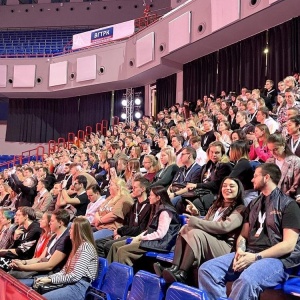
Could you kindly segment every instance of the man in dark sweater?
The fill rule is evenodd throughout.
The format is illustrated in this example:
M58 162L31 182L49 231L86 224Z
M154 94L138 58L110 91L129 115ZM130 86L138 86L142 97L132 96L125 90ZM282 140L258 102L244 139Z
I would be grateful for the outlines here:
M113 236L103 239L96 240L97 251L99 256L106 257L113 243L117 241L123 240L129 237L133 237L138 235L144 231L148 225L151 209L147 194L147 189L149 186L149 181L143 177L139 177L134 180L132 186L133 190L132 197L136 199L129 212L126 216L124 220L123 226L114 231Z

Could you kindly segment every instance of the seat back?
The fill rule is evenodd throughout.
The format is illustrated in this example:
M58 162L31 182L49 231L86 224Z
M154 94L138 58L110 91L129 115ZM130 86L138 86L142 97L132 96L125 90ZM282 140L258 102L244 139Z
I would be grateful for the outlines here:
M165 290L165 282L163 278L161 278L154 274L141 270L136 273L136 274L133 279L131 290L129 295L128 300L161 300L164 298Z
M108 265L108 263L106 259L101 257L99 257L98 262L98 274L96 278L92 283L92 286L98 290L100 290L103 282L104 277L107 271Z
M177 283L174 283L168 288L166 296L166 300L176 300L180 299L189 300L207 300L209 299L206 292L180 283L175 282Z
M126 299L128 291L132 283L133 277L133 267L129 266L116 262L112 262L109 266L105 275L101 289L104 292L110 295L111 300L119 300Z

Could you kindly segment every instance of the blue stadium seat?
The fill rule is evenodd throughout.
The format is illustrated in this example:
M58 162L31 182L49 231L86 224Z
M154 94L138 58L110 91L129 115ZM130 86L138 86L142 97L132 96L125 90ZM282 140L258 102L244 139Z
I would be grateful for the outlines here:
M181 299L186 300L208 300L208 297L206 292L186 285L181 283L174 283L168 288L165 300L177 300Z
M161 300L164 298L165 290L165 286L166 284L163 278L161 278L154 274L145 271L139 270L134 277L130 293L128 298L126 299L131 300L145 300L143 299L152 300Z
M93 288L89 288L86 295L86 299L100 299L123 300L127 299L128 291L132 283L133 277L133 271L132 267L122 264L116 262L112 262L114 263L110 264L105 275L102 286L101 287L101 291L97 291L97 290Z
M96 288L96 289L100 290L103 282L104 277L107 271L108 265L108 263L106 259L101 257L100 256L98 260L99 264L98 271L98 275L96 279L92 282L92 287Z

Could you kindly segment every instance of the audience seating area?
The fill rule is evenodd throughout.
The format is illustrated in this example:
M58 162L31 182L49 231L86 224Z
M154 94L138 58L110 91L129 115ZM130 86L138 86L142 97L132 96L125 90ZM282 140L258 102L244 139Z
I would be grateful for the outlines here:
M160 300L164 299L169 300L176 300L180 299L191 300L208 300L206 292L180 283L173 283L167 290L165 280L154 274L141 270L136 273L133 278L133 268L129 266L114 262L108 267L106 274L102 274L107 270L103 268L95 282L97 282L98 287L93 283L86 293L86 300L102 300L106 299L111 300L141 300L145 299L150 300ZM103 282L99 287L99 278L103 278L104 276Z
M70 50L72 46L72 35L85 31L85 29L49 29L47 30L15 31L0 31L0 56L7 56L14 57L20 55L24 55L49 54L61 53L65 50Z

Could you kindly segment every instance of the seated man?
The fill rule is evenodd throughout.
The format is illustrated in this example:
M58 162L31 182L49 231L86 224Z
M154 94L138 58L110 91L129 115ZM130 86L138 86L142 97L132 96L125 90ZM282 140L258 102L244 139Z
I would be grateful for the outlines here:
M138 235L145 231L148 224L151 210L151 206L148 199L146 190L150 186L149 181L142 177L139 177L134 180L132 185L133 189L132 196L134 199L134 203L129 211L126 215L124 219L123 226L113 231L113 236L107 238L96 240L97 251L99 256L106 257L113 243L119 241L123 240L129 237L133 237Z
M300 210L296 202L276 187L281 177L281 172L278 166L270 163L266 163L257 167L252 181L255 189L261 192L261 195L250 203L246 210L244 222L241 233L237 240L237 249L235 253L231 253L211 260L204 263L199 269L198 279L199 283L199 288L207 291L209 295L209 299L216 299L220 297L226 297L226 282L235 280L229 298L233 300L246 299L258 299L261 292L265 289L274 287L278 284L283 282L287 279L289 275L286 269L299 265L300 249L299 233L300 227Z
M36 220L36 216L33 208L29 207L20 207L16 213L15 217L15 221L19 224L19 228L15 232L14 237L15 241L12 246L8 249L0 249L0 268L5 270L9 270L9 266L12 259L19 259L23 260L32 258L37 243L41 233L40 225Z
M176 183L180 184L184 186L188 183L195 183L199 182L201 170L201 167L195 161L197 154L195 149L191 147L184 147L181 156L181 163L183 166L179 169L175 175L172 183L168 189L168 193L172 202L175 207L177 203L183 198L180 196L189 190L185 187L181 188L175 191L175 185ZM182 210L177 212L182 213Z
M36 215L36 217L38 220L42 218L43 213L47 211L53 199L52 196L48 190L48 181L42 179L41 181L40 179L37 185L37 191L38 193L36 197L35 198L34 203L32 207L35 211Z
M58 208L66 208L68 209L70 205L74 206L77 210L76 215L77 216L85 215L89 201L86 192L87 180L85 176L81 175L80 175L76 177L76 178L73 185L74 185L74 189L76 193L75 197L70 197L67 192L66 190L62 189L57 199L56 206Z
M208 155L208 162L202 167L200 176L199 183L187 183L187 189L191 190L196 188L201 190L205 196L201 196L192 201L196 207L201 215L205 215L211 205L213 201L215 196L218 194L220 185L223 179L230 174L233 168L232 164L229 162L229 158L225 154L225 149L222 143L218 141L215 141L210 144L207 151ZM177 206L182 205L182 203L178 203Z

